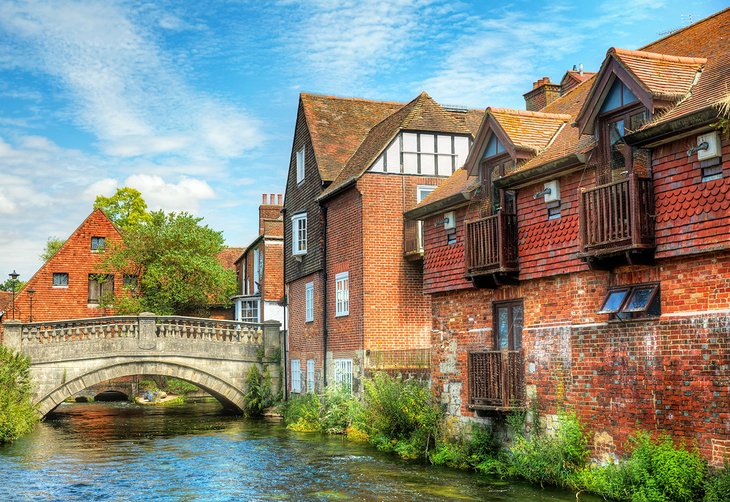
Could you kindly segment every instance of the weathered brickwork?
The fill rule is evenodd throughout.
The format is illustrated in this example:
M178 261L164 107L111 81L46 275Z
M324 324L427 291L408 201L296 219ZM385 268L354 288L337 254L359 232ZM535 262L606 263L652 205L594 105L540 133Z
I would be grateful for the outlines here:
M708 459L717 463L730 437L730 252L707 255L693 260L678 258L662 261L657 266L623 267L612 272L588 271L529 281L496 290L467 289L433 295L432 372L433 389L454 415L468 418L477 416L468 406L467 353L472 350L494 349L492 309L496 300L523 299L525 311L523 337L526 383L529 396L536 400L542 414L549 417L561 406L571 406L595 434L594 453L622 453L628 435L640 428L652 431L665 431L696 444ZM609 286L659 281L662 317L642 320L608 320L606 315L597 314Z
M290 302L288 310L287 358L288 364L286 370L287 374L288 388L291 389L291 367L290 360L299 359L301 364L302 378L302 389L306 391L306 360L315 360L316 389L321 390L323 386L324 348L323 341L323 282L321 273L315 273L288 284L288 296L302 299L302 301ZM313 282L314 290L314 316L313 321L307 322L305 312L305 287L308 282Z
M27 292L30 288L36 291L33 297L33 321L40 321L95 317L113 314L112 310L89 304L89 274L105 273L101 264L105 256L103 252L91 251L91 237L104 237L107 248L121 241L121 236L113 224L101 210L94 210L67 240L60 250L38 270L21 292L16 297L15 303L16 307L15 318L28 322L30 315L30 298ZM68 287L53 287L53 273L68 273ZM114 277L114 292L119 295L123 290L123 276L117 273ZM9 305L7 318L12 317Z

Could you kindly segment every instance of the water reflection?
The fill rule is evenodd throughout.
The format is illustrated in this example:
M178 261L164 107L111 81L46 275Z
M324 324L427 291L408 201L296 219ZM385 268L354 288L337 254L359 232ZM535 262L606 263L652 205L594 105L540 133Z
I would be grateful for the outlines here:
M293 433L276 424L244 420L224 414L217 403L162 407L142 407L125 403L65 404L31 435L0 449L0 466L5 482L0 488L0 500L126 500L130 499L175 500L473 500L575 501L575 495L566 492L536 490L528 486L487 479L479 475L402 461L364 446L344 442L342 438Z

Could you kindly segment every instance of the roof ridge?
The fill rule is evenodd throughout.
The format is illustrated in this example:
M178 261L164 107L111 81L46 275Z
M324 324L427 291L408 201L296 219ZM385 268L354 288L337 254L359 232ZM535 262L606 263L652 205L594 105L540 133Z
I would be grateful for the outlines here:
M542 118L551 118L563 120L570 120L572 115L566 114L561 114L531 111L514 109L491 107L486 108L486 113L492 112L496 113L500 113L512 115L518 115L527 117Z
M436 107L442 117L450 121L451 125L458 128L466 128L461 124L459 123L453 115L446 110L426 92L422 91L419 95L406 105L404 107L414 104L413 106L405 118L401 122L399 126L400 129L408 129L408 125L415 119L415 114L427 103Z
M301 92L299 97L310 97L323 98L333 100L350 101L354 101L370 103L374 103L394 105L404 105L408 103L400 101L390 101L370 99L358 97L348 97L338 96L327 94L314 93L306 92Z
M641 51L641 50L673 37L691 28L693 28L714 18L728 11L730 11L730 7L727 8L712 14L691 24L681 28L647 44L637 49Z
M653 52L647 51L631 50L612 47L607 51L607 56L611 54L632 56L649 59L687 64L707 64L707 58L694 57L676 56Z

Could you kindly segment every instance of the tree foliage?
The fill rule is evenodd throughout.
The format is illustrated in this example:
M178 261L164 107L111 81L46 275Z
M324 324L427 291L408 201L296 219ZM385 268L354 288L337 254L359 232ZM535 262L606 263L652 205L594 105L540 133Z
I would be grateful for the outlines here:
M48 238L44 251L41 253L40 258L45 262L49 261L60 249L67 240L61 239L53 236Z
M186 213L167 213L157 211L149 214L147 224L128 227L124 233L124 244L107 246L105 265L111 272L123 274L136 275L139 279L136 293L131 295L118 295L114 300L114 307L121 313L133 313L148 311L163 315L206 315L210 305L228 305L236 287L235 272L224 267L218 260L217 255L224 247L223 234L199 223L203 220Z
M150 221L150 215L147 211L147 205L141 194L138 190L127 187L123 187L118 189L112 197L107 197L100 195L96 197L94 204L94 209L100 209L119 227L124 230L130 229L142 224Z
M30 360L23 355L14 353L4 346L0 344L0 444L11 441L31 431L38 420L38 414L31 403Z
M18 280L18 279L14 280L11 278L7 278L4 282L0 283L0 291L5 291L9 292L14 290L17 294L27 282Z

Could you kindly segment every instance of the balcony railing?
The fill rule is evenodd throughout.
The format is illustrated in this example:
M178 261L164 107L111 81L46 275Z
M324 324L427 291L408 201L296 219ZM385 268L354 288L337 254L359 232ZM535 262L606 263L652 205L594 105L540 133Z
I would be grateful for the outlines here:
M404 225L404 256L408 259L416 260L423 256L423 234L422 223L418 221L405 220Z
M651 180L632 175L626 179L582 191L579 198L580 220L580 249L582 257L598 257L631 250L650 249L654 248L654 206L653 189Z
M516 214L508 214L499 210L495 215L475 220L467 221L465 225L465 255L467 275L474 276L504 272L518 272L517 219Z
M490 410L507 410L525 407L526 398L524 372L524 362L522 350L513 350L509 351L487 351L469 352L468 357L469 387L469 407L473 409Z

